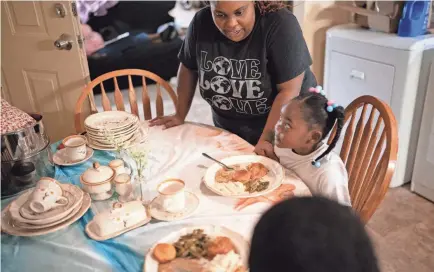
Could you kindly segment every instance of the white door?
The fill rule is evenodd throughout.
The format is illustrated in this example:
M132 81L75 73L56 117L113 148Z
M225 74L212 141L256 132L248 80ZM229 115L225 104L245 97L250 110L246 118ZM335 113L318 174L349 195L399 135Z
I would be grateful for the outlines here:
M43 121L52 142L56 141L74 132L74 106L86 82L89 78L88 66L84 48L81 48L81 31L75 3L70 1L1 1L1 60L2 96L13 105L27 112L40 112L43 116ZM86 104L83 111L90 112L90 107ZM59 47L54 46L56 41Z

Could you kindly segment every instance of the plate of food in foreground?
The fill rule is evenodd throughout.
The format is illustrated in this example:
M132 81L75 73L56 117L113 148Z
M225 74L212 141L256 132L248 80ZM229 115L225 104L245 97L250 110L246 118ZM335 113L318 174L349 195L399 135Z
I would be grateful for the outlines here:
M215 272L219 271L232 272L246 272L248 267L247 265L250 246L248 242L239 234L221 226L207 225L201 226L187 227L172 233L162 239L150 249L145 258L144 267L144 272L171 272L178 271L201 272Z
M279 187L283 181L284 177L284 171L282 166L277 162L266 157L255 155L242 155L238 156L231 156L220 161L234 170L227 169L216 163L209 167L204 176L204 183L209 189L215 193L223 196L240 198L255 197L269 193Z

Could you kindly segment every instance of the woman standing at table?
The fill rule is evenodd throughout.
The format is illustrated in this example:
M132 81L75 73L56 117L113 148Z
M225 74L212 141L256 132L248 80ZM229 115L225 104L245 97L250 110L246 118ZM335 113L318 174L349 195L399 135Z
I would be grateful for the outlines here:
M202 96L211 106L215 126L222 128L238 135L255 146L255 153L276 159L270 137L279 118L282 105L298 95L300 91L316 85L316 80L309 67L312 61L301 30L296 18L281 1L210 1L209 6L199 11L192 20L179 54L180 66L178 73L178 101L176 114L151 120L151 125L163 125L167 128L183 124L191 105L197 82Z

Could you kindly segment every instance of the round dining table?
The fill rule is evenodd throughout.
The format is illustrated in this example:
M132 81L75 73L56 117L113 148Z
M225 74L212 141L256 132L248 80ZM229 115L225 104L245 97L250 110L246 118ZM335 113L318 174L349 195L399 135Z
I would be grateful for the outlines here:
M153 219L147 224L112 239L101 241L92 240L85 232L85 227L92 219L94 215L107 209L117 201L116 193L110 200L100 201L92 201L91 207L82 218L68 227L46 235L30 237L19 237L1 233L1 271L143 271L145 256L156 242L172 232L187 226L217 225L226 227L240 234L249 242L255 225L261 214L277 202L290 195L301 196L310 195L309 189L295 174L286 170L282 185L270 194L260 197L244 199L229 198L217 195L208 189L203 182L203 177L206 171L214 162L204 157L203 152L219 160L234 155L253 154L254 147L234 134L210 126L194 123L186 123L180 126L168 129L160 127L151 127L148 131L148 141L150 147L147 184L150 200L157 195L156 188L159 183L167 179L174 178L184 180L187 191L193 192L200 200L199 208L190 216L180 220L167 222ZM80 186L79 176L95 162L106 165L115 158L115 152L95 150L93 157L81 165L65 167L55 166L55 179L63 183L70 183ZM3 209L12 199L1 200ZM57 151L58 143L52 145L52 151Z

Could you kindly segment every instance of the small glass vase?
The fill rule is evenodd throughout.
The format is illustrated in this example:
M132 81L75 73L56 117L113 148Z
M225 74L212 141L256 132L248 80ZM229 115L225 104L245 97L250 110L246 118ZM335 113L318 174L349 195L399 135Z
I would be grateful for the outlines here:
M149 205L152 199L151 198L151 193L149 181L146 177L145 175L137 175L136 174L134 183L135 183L134 187L135 195L145 206Z

